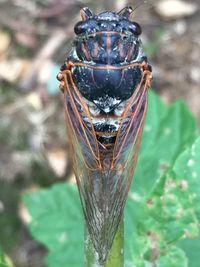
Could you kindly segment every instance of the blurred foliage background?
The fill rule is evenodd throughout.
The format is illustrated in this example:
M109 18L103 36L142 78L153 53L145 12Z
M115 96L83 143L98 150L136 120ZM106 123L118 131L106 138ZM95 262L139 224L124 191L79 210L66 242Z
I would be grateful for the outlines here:
M135 7L140 6L135 10L133 19L141 25L143 30L142 40L152 66L154 79L152 86L162 97L167 103L177 98L182 98L200 121L200 92L199 88L200 80L200 19L199 0L184 1L180 0L162 0L145 2L138 0L133 1L119 0L29 0L0 0L0 154L0 244L12 259L16 267L42 267L42 258L46 250L32 239L24 226L29 220L28 215L21 202L21 196L24 192L36 190L41 187L46 187L58 181L74 180L70 158L68 154L68 144L63 109L62 96L58 89L58 84L55 77L71 46L73 35L73 25L80 20L79 9L88 5L95 13L105 10L111 10L118 11L128 5Z

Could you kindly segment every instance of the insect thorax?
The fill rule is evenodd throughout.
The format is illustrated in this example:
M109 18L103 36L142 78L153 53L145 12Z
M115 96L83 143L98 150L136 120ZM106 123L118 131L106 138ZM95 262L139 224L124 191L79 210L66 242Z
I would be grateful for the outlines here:
M136 62L141 62L147 60L142 48L141 42L139 38L141 31L140 27L136 22L132 22L128 19L114 12L107 11L95 16L90 17L84 21L78 22L75 27L76 36L72 50L67 60L74 63L71 69L72 77L75 84L81 94L85 99L90 110L95 130L101 134L97 137L101 143L114 143L116 135L120 125L120 117L124 110L125 104L132 95L141 81L143 69L140 65L135 65ZM106 135L102 135L103 131Z

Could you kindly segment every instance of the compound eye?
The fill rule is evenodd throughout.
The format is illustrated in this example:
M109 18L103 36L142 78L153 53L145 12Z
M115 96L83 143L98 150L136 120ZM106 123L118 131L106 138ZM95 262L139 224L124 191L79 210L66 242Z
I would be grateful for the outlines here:
M86 32L87 28L85 24L86 23L84 23L81 21L79 22L75 25L74 30L75 34L77 34L78 35Z
M137 35L140 35L142 32L141 28L139 24L135 22L133 22L129 25L128 29L129 27L129 32L130 30L133 34Z

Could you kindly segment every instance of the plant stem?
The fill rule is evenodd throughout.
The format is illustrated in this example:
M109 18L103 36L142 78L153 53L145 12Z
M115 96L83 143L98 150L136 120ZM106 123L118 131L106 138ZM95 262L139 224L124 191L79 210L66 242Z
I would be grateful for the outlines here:
M112 246L105 264L101 265L98 261L98 256L93 246L88 232L86 228L85 231L85 252L86 262L85 267L124 267L124 225L123 218L122 220L118 227Z

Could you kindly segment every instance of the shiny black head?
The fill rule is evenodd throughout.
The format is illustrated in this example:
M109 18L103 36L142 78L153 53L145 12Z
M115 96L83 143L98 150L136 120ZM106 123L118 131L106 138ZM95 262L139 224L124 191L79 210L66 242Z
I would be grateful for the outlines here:
M131 7L126 7L121 11L117 13L116 12L106 11L101 13L97 15L93 15L91 10L88 8L83 8L80 13L81 13L82 20L75 25L74 30L77 36L75 42L75 49L76 55L78 60L83 61L96 63L114 65L112 64L127 63L136 60L138 55L140 42L139 38L138 38L141 33L141 28L138 23L131 21L130 17L133 11Z
M118 13L107 11L101 13L97 15L93 15L91 10L88 8L82 8L81 13L82 21L79 22L75 25L74 30L77 35L95 33L103 31L115 31L121 33L129 33L133 34L137 36L141 34L141 28L138 23L129 20L131 15L133 11L131 7L127 7Z
M94 16L89 8L82 8L81 13L82 21L78 22L74 28L76 35L73 48L68 58L69 61L73 62L73 66L71 70L73 80L82 95L89 101L95 103L96 106L105 112L109 112L115 108L120 102L129 99L135 90L141 82L143 70L142 65L147 59L143 51L140 39L141 29L137 23L130 20L131 15L133 11L131 7L127 7L119 12L106 11Z

